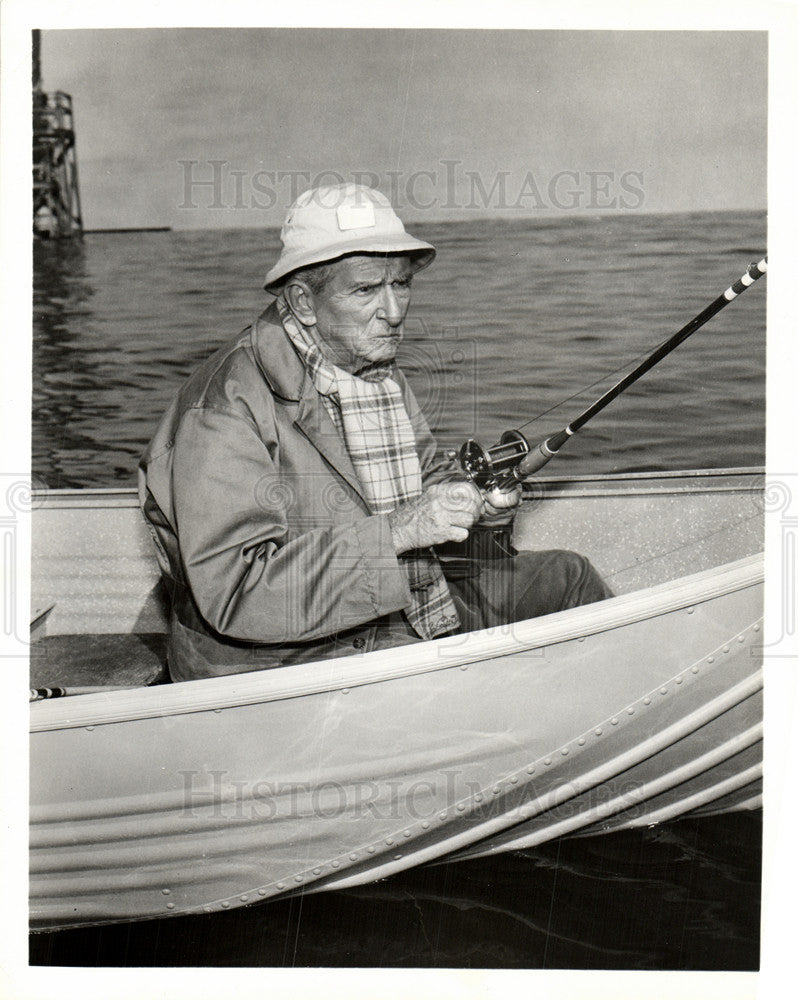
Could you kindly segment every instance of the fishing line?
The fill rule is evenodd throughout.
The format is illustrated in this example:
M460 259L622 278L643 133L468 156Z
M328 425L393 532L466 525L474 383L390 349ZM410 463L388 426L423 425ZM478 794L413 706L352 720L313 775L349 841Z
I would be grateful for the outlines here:
M652 349L644 351L601 375L591 383L584 386L574 392L528 420L518 425L518 429L524 428L592 389L606 380L648 356L652 350L657 350L665 344L670 339L666 337Z

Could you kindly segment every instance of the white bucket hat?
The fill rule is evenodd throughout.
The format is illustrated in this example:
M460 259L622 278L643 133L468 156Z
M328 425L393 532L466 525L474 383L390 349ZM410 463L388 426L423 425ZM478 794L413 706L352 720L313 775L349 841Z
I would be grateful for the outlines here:
M364 185L349 183L311 189L301 194L290 208L281 231L282 251L277 262L266 275L264 288L276 294L289 274L302 267L334 260L351 253L407 253L412 256L414 270L421 270L432 262L436 252L434 247L408 234L386 197L379 192Z

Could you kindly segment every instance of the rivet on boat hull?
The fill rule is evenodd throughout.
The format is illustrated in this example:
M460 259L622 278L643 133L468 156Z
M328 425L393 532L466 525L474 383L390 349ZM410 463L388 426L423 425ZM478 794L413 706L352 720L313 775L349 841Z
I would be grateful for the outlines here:
M372 845L367 848L368 852L368 853L372 854L376 852L376 848Z
M597 736L601 736L603 732L603 729L599 727L594 730L595 735Z
M226 909L227 908L229 908L230 904L227 900L221 902L221 906Z
M168 888L165 888L161 890L164 895L169 895L171 894L171 890Z
M758 632L760 631L760 626L759 624L755 624L753 627L753 631Z
M429 829L430 825L429 821L423 821L422 825L423 829Z
M683 683L683 677L679 676L675 679L675 684L679 685Z
M569 753L569 749L566 747L561 750L562 757L563 756L567 756Z
M611 725L615 726L618 725L619 721L617 717L613 717L610 721L611 721Z
M277 884L276 888L279 890L283 890L286 888L285 884L281 882Z
M166 907L167 905L167 909L174 909L175 907L175 903L170 901L171 902L167 902Z
M631 716L632 715L634 715L635 711L634 707L630 706L627 710L627 714Z
M406 830L402 833L404 837L409 838L413 835L412 834L410 830Z
M644 699L644 704L647 706L651 704L651 698L647 696Z
M730 650L730 646L729 645L725 645L723 648L723 652L727 654Z
M519 778L515 775L513 775L510 780L512 784L517 784L519 780Z
M699 671L699 667L695 664L691 669L692 674L697 674Z
M578 745L580 746L584 746L586 741L585 741L584 737L580 737L578 741Z
M317 876L320 875L321 871L321 869L319 868L314 868L313 870L313 874Z
M266 896L268 891L264 888L260 888L259 890L258 888L258 894L261 896Z
M245 903L248 902L249 897L247 895L243 895L241 896L240 897L240 901Z
M551 758L548 758L544 760L544 765L547 766L551 765L552 761Z
M336 860L331 863L332 867L338 869L336 868L340 867L340 862Z
M668 689L666 687L662 687L660 690L660 694L662 695L666 695L668 693Z
M300 884L303 880L303 876L299 875L296 875L294 881Z
M349 859L352 861L356 861L357 859L357 855L356 853L352 853L351 855L350 853Z

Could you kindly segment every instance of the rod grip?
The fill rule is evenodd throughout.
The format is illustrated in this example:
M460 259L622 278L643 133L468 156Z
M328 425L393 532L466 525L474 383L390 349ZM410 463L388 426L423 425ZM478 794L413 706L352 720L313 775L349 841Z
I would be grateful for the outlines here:
M532 449L522 460L517 467L515 473L517 478L522 479L535 473L546 464L557 453L547 448L547 442L543 441L537 447Z
M518 479L526 478L536 472L558 453L560 449L571 436L573 432L567 428L551 436L543 441L535 448L531 449L527 455L523 458L516 468L515 474Z

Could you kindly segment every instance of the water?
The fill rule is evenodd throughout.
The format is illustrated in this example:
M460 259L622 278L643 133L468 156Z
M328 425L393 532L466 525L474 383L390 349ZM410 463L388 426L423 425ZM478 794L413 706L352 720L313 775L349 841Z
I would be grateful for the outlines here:
M401 359L442 445L456 448L470 435L492 445L503 431L525 422L651 349L693 317L765 251L765 218L759 213L480 222L430 225L422 233L440 248L437 262L417 278ZM87 235L80 245L39 244L36 249L33 472L50 487L134 485L137 459L176 390L198 361L256 317L270 299L259 287L278 246L276 232L240 231ZM595 419L557 460L557 470L578 473L755 465L764 461L764 285L763 281L720 314ZM611 383L606 380L525 428L535 441L560 428Z
M761 812L666 823L653 829L553 842L531 851L410 871L371 887L302 897L235 912L33 936L31 964L97 966L285 966L750 970L758 967ZM469 435L488 443L649 350L689 320L765 252L765 218L759 212L440 224L417 230L440 249L435 266L417 278L402 360L442 445L456 447ZM81 245L40 244L35 248L33 470L50 488L133 485L138 457L176 389L197 362L259 313L269 298L258 288L278 246L275 232L227 231L86 236ZM572 473L758 465L764 463L764 282L759 282L598 417L549 468ZM603 382L526 427L533 440L559 428L610 383Z
M183 917L33 936L30 960L35 965L95 966L332 967L701 970L753 970L758 964L760 853L760 813L745 813L662 825L652 829L552 842L536 849L473 862L451 863L409 871L372 886L295 898L216 915Z

